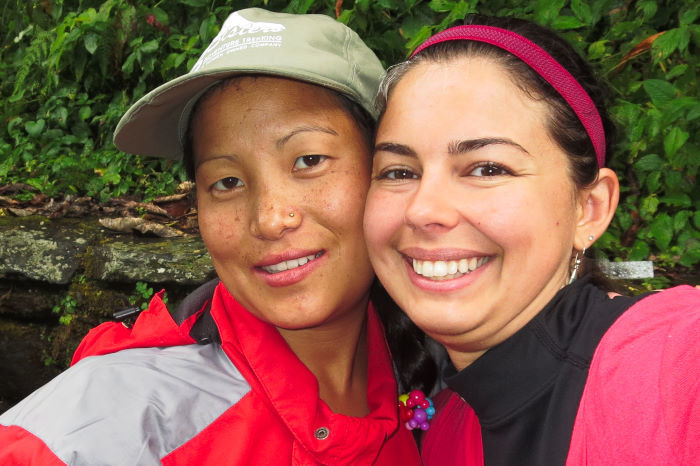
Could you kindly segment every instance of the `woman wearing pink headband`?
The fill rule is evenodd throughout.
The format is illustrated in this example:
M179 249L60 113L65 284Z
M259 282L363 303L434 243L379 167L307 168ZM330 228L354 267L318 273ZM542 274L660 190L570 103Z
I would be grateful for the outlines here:
M375 148L372 179L365 215L365 230L372 266L389 293L417 325L446 348L453 366L445 373L448 389L438 396L437 413L424 440L422 453L426 464L550 465L570 464L697 464L700 435L700 292L686 286L633 298L612 294L586 253L605 231L614 214L620 193L616 174L604 166L613 128L604 106L602 89L585 63L565 41L542 27L521 20L474 17L465 24L432 36L409 60L391 69L380 92L382 112Z

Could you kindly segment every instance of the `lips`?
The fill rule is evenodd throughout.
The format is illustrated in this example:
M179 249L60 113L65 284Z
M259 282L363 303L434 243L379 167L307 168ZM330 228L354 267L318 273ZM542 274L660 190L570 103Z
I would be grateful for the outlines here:
M292 250L278 255L272 255L267 257L253 267L253 272L262 280L270 286L277 287L289 286L302 281L324 262L326 255L324 250L314 252L307 250Z

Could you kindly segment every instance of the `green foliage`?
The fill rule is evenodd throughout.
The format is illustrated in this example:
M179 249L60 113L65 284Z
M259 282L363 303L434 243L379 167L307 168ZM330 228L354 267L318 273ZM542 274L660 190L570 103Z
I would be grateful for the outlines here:
M69 294L66 294L58 305L54 306L52 310L54 314L60 314L59 319L59 323L62 325L69 325L72 321L75 316L78 304L76 298Z
M23 182L52 197L73 194L105 198L128 195L146 199L171 192L185 176L181 164L124 155L115 149L110 139L116 123L131 103L159 84L187 72L230 11L254 5L293 13L320 13L335 16L336 0L256 0L248 1L202 0L162 0L150 3L115 0L9 0L0 10L2 46L0 53L0 106L4 124L0 125L0 183ZM619 210L609 230L597 243L610 258L638 260L653 258L658 265L695 267L700 261L700 236L699 195L696 180L700 160L700 96L698 78L700 67L700 5L694 0L663 1L659 0L538 0L527 2L512 0L347 0L340 2L338 19L358 32L388 66L400 60L428 36L473 12L516 16L534 20L561 32L609 83L613 91L611 113L621 129L610 165L620 176L623 193Z
M140 305L141 309L144 310L148 308L149 301L153 296L155 290L146 283L140 281L135 284L135 289L133 294L129 297L129 301L132 306ZM166 297L164 295L164 302L167 303Z

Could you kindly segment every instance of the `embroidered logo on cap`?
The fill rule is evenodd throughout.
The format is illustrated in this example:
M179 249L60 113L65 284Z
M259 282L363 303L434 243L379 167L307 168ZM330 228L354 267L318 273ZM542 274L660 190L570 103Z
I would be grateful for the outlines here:
M189 72L194 72L225 55L252 47L280 47L282 43L282 36L275 33L285 30L285 26L279 23L250 21L239 14L234 12L223 24L221 30Z

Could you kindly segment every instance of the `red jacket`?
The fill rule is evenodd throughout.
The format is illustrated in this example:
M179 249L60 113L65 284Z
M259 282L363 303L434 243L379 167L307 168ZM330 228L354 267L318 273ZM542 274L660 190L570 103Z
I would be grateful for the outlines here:
M397 392L390 356L379 320L370 305L368 313L368 402L371 413L362 419L333 413L319 397L317 380L289 348L276 329L245 311L220 284L214 294L211 312L221 335L222 344L196 345L188 333L197 315L176 326L158 294L130 330L118 323L105 323L92 330L77 349L72 367L0 417L0 464L218 464L292 464L296 465L345 464L409 465L421 463L411 433L398 425L396 402Z

